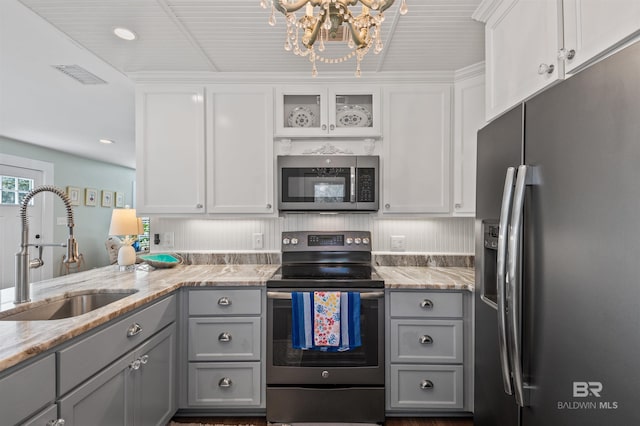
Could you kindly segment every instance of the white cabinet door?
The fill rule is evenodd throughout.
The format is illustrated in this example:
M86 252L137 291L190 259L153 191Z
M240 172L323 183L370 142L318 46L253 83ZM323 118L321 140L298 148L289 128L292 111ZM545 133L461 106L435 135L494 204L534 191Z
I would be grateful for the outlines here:
M561 43L560 37L559 6L558 0L506 0L501 3L488 20L485 27L486 65L487 79L486 108L487 120L497 116L519 102L531 96L560 78L564 77L562 68L563 64L557 58Z
M136 207L139 214L178 213L203 213L205 200L205 183L204 92L202 87L178 87L156 86L138 88L136 92L136 130L137 196Z
M640 31L640 1L636 0L563 0L564 36L564 46L567 51L574 50L575 54L572 59L568 59L566 63L566 72L571 73L582 65L624 40Z
M208 176L207 207L208 213L243 213L262 214L274 212L273 145L273 93L271 87L247 85L243 86L212 85L207 87L207 172Z
M293 137L325 137L329 136L360 137L379 137L381 132L380 115L379 89L367 86L357 87L293 86L287 86L276 89L276 136Z
M450 111L451 85L413 85L385 87L384 92L384 118L383 163L382 168L383 180L381 209L385 214L402 213L445 213L449 211L450 177Z
M453 215L468 215L473 216L475 212L475 202L477 130L485 125L484 99L485 93L484 74L455 83L454 90L454 122L453 155Z

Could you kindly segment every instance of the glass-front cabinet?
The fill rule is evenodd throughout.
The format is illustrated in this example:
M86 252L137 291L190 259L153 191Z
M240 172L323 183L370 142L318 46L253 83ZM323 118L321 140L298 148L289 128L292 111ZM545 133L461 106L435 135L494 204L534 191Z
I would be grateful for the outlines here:
M330 88L311 88L307 86L293 86L278 88L276 98L276 136L298 137L333 136L358 137L362 136L371 137L380 136L381 132L380 119L379 90L374 88L342 88L338 87Z

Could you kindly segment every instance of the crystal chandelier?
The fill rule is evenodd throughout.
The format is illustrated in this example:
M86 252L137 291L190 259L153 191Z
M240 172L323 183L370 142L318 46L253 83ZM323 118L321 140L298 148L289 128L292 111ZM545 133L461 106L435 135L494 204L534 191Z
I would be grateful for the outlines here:
M316 77L318 73L316 65L317 61L330 64L343 62L356 56L356 78L361 76L361 62L372 46L375 54L381 53L383 46L380 33L381 24L384 20L384 11L393 4L395 0L261 0L260 4L265 9L270 7L271 11L268 23L274 27L276 22L275 13L276 9L286 16L287 32L284 48L299 56L308 57L312 65L312 76ZM321 55L325 50L325 42L342 41L347 42L350 51L342 57L330 58ZM406 0L402 0L399 13L403 15L408 11ZM361 3L361 13L357 15L348 8ZM305 15L298 19L295 12L305 7ZM318 46L316 51L316 41Z

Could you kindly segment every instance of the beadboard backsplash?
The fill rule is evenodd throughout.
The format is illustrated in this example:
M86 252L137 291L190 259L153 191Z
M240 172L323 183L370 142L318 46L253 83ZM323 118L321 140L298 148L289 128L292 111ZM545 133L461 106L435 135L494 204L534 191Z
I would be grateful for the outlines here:
M474 218L394 219L381 219L368 214L347 214L331 215L309 214L288 214L281 217L261 219L193 219L151 218L151 251L171 250L176 251L281 251L280 239L283 231L313 230L322 231L360 230L372 232L373 252L391 252L391 236L404 236L405 248L400 251L393 250L394 253L429 253L474 254ZM253 247L254 234L262 234L263 247L257 250ZM173 232L174 243L173 247L164 246L164 234ZM153 245L153 236L156 233L160 234L161 245Z

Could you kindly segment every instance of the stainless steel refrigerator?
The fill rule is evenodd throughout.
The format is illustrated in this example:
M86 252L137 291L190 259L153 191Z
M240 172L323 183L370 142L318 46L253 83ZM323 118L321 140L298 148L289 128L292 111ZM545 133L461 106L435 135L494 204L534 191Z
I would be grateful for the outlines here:
M478 132L478 170L477 174L474 420L475 426L640 425L640 44L635 44L576 74L495 119Z

